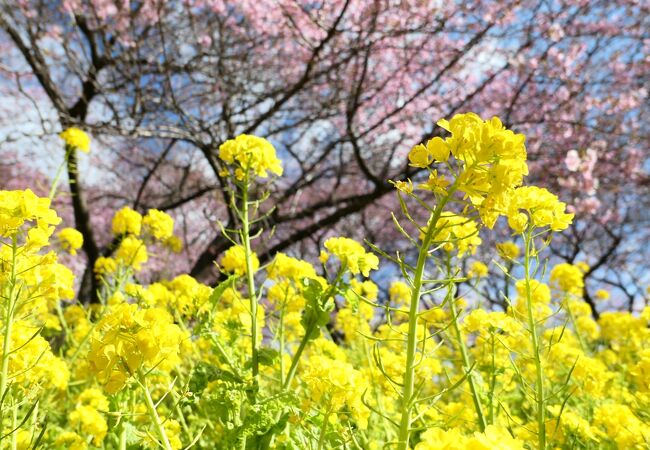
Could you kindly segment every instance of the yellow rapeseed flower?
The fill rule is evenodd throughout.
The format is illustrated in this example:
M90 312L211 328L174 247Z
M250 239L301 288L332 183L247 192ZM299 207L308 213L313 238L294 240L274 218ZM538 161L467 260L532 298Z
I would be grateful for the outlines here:
M83 243L83 235L77 230L73 228L63 228L58 234L58 235L62 248L67 251L72 255L76 255L77 251L82 247Z
M68 146L75 148L84 152L88 153L90 149L90 143L91 141L89 135L82 130L76 127L72 127L65 130L59 134L59 137L65 141Z

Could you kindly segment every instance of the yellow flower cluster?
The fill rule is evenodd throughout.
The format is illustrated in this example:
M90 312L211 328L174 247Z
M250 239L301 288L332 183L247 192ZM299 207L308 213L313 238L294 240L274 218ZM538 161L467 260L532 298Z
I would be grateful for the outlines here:
M456 250L458 257L462 257L467 253L474 254L477 248L483 242L479 236L478 224L473 220L469 218L449 212L443 212L435 225L436 230L433 239L434 244L441 245L443 249L449 252ZM422 230L420 236L421 240L425 234Z
M557 196L551 193L546 189L533 186L524 186L515 190L512 200L508 208L508 224L517 232L523 232L526 228L529 222L535 227L540 228L549 228L553 231L561 231L567 228L572 222L574 215L573 213L566 213L566 204L558 200ZM526 211L526 214L520 210Z
M389 288L389 297L391 302L395 304L400 304L409 305L411 296L411 291L408 285L401 281L397 280L392 282Z
M127 206L116 212L112 220L112 228L113 234L118 235L133 234L131 235L140 236L142 225L142 218L141 214Z
M263 138L255 136L242 134L233 139L228 140L219 147L219 158L229 165L235 165L235 177L240 181L245 179L251 171L256 176L264 178L268 176L268 171L280 176L283 172L281 160L277 158L275 149L271 143Z
M498 118L494 117L486 122L474 113L456 114L451 120L440 120L437 124L452 134L444 140L438 137L429 141L426 146L420 145L415 147L408 156L411 164L417 167L427 167L433 162L449 163L449 156L453 156L457 165L456 182L456 190L464 192L478 210L485 225L492 228L499 215L505 214L508 208L513 189L521 185L524 177L528 174L526 159L525 137L506 129ZM437 190L443 191L449 183L445 179L438 176L436 172L432 172L428 185L436 185Z
M91 439L94 446L100 446L107 434L108 430L108 425L101 412L109 412L109 405L108 400L97 388L88 388L79 394L75 408L68 416L70 425L76 432L71 435L66 435L64 439L59 438L62 442L73 444L80 439L84 444L87 440L82 437L88 436Z
M496 244L497 251L500 257L506 260L513 260L519 257L520 253L520 250L518 245L511 241L507 241L505 242Z
M82 151L88 153L90 149L90 137L84 131L76 127L72 127L65 130L59 134L59 137L65 141L66 145L71 147Z
M290 257L283 253L278 253L268 268L268 276L270 279L278 281L283 279L287 279L299 283L305 278L316 279L317 275L313 265L308 262L296 258Z
M159 241L165 241L173 236L174 224L174 220L167 214L161 211L154 209L150 209L142 220L142 225L146 232Z
M225 251L219 263L226 279L211 288L185 273L169 278L137 274L150 257L146 245L174 246L173 219L161 211L149 210L145 216L125 206L113 217L114 254L97 258L94 269L101 280L97 304L69 303L74 296L74 273L57 262L56 252L45 250L60 220L47 201L28 191L0 191L0 359L1 435L15 449L32 448L38 438L43 448L83 450L98 448L316 448L485 449L568 448L587 449L646 448L650 431L650 306L639 312L603 311L598 319L583 298L587 265L559 263L545 274L532 226L547 231L564 229L572 218L558 198L543 189L520 186L527 171L524 138L505 129L498 119L484 121L471 113L440 122L452 135L415 147L409 156L412 166L429 169L429 181L418 187L435 193L435 209L421 200L408 225L421 232L419 218L428 213L432 226L424 230L432 246L418 248L418 258L400 250L394 259L403 278L384 286L388 267L373 281L367 277L379 267L379 258L357 241L340 236L327 239L320 257L322 267L280 252L264 267L249 247L251 230L237 230L238 244ZM245 135L224 143L219 154L240 181L234 202L245 198L251 177L281 172L281 166L269 141ZM507 271L499 278L478 248L494 236L479 237L479 220L490 228L501 214L507 217L512 229L524 233L522 247L511 241L499 242L492 267ZM57 233L61 248L74 253L84 240L71 228ZM240 211L243 224L258 219ZM418 199L410 191L401 206ZM413 184L395 184L407 193ZM476 253L468 262L459 259Z
M351 239L343 237L334 237L326 240L324 246L329 252L338 258L341 263L353 274L357 274L362 273L365 277L369 276L370 270L377 270L379 262L377 256L370 252L366 252L361 244Z
M37 197L30 189L22 191L0 191L0 236L5 238L15 236L20 230L26 222L32 225L29 230L27 239L33 244L31 249L37 250L45 246L54 229L53 226L58 225L61 220L54 210L50 209L50 201L46 198Z
M476 432L471 436L465 436L457 429L453 429L446 431L440 428L432 428L423 433L421 442L415 446L415 450L492 450L496 449L503 450L522 450L526 448L523 442L513 437L506 428L491 425L487 427L484 433Z
M79 249L83 246L83 236L80 232L73 228L64 228L58 233L58 237L61 243L62 248L67 251L74 256Z
M165 307L178 312L187 317L193 317L198 313L204 311L208 306L208 302L212 289L186 274L181 274L170 281L166 283L158 283L150 285L148 290L154 298L147 303L160 307Z
M245 248L240 245L234 245L225 251L220 261L220 265L223 270L228 273L232 273L239 276L244 276L247 272L245 253ZM259 268L259 260L255 254L251 252L251 262L252 270L255 271Z
M433 162L444 163L455 177L453 189L464 193L479 213L481 220L488 228L492 228L500 215L507 215L510 226L517 232L523 232L528 222L528 216L520 210L526 210L536 227L549 227L554 231L561 231L571 223L573 215L565 213L566 205L545 189L534 187L521 187L524 178L528 173L525 136L506 129L497 117L485 121L473 113L455 115L451 120L440 120L437 124L452 134L445 139L436 137L427 142L426 146L420 144L414 147L409 154L410 165L430 170L429 179L419 187L440 194L446 194L452 183L443 175L438 174L438 169L428 168ZM402 182L398 187L405 192L411 191ZM451 154L455 161L449 160Z
M366 428L370 411L361 400L362 393L368 389L368 382L361 373L353 368L350 364L338 359L332 359L323 355L314 355L310 359L302 377L309 390L312 401L322 404L327 410L334 412L341 412L345 407L361 428Z
M94 271L97 277L106 277L116 272L119 266L128 267L136 271L140 271L149 258L147 243L158 242L173 251L179 252L183 244L173 235L174 221L168 214L151 208L143 218L141 214L127 206L125 206L116 212L112 220L112 232L120 240L113 257L101 256L95 262Z
M115 253L115 260L125 266L132 267L137 271L141 270L143 264L148 261L148 255L146 246L143 241L132 235L129 235L122 239Z
M564 293L576 296L582 296L584 286L583 271L575 265L567 263L561 263L554 266L550 274L550 279L552 287Z
M164 369L172 367L180 362L178 354L183 334L169 313L165 310L156 308L140 309L137 305L123 303L118 305L101 319L92 337L91 348L88 358L90 370L108 393L114 393L122 389L129 378L136 376L145 368L159 367Z
M42 385L50 386L58 390L65 390L69 380L69 372L66 363L52 354L49 343L40 335L38 327L25 321L18 321L12 324L8 361L8 373L13 382L27 389ZM0 335L0 346L4 346L4 338Z

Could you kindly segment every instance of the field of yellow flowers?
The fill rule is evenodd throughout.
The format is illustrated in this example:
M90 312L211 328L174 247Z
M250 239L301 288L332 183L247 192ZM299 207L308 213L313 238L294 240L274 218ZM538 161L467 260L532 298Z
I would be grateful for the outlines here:
M75 297L73 272L57 261L57 252L76 253L84 238L74 228L56 229L61 220L49 204L56 192L56 179L48 198L40 198L31 191L0 191L0 291L0 449L319 449L638 449L650 446L650 306L639 315L606 311L596 322L582 297L584 264L548 266L542 252L553 235L570 227L573 216L551 191L524 183L528 172L524 136L505 129L497 117L486 121L469 112L438 123L447 133L411 149L409 164L429 174L427 182L415 185L409 180L393 181L401 207L393 216L395 225L414 251L412 259L343 237L328 238L318 261L308 262L280 253L263 266L255 253L263 204L269 176L282 176L282 164L270 142L245 134L223 143L218 151L230 183L230 208L241 226L221 231L233 244L217 262L223 277L214 288L185 275L145 285L137 279L153 249L159 253L179 246L171 216L151 209L144 216L126 206L113 217L114 252L96 261L95 274L101 282L100 303L87 304ZM512 231L513 240L497 244L498 257L492 262L504 271L506 311L488 310L478 298L459 298L458 285L475 286L488 272L483 263L465 264L502 215ZM371 279L381 262L397 266L402 277L389 283L389 301L378 301L378 286ZM68 152L89 151L90 139L83 131L72 128L61 134Z

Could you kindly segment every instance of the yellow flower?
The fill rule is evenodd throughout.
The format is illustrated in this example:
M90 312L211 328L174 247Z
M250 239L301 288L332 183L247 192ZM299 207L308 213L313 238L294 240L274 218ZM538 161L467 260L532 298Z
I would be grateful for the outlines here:
M481 245L482 240L479 236L478 225L476 221L454 213L445 210L440 216L436 224L436 228L434 240L434 244L443 246L443 249L450 252L456 250L459 258L463 256L468 252L472 254L476 252L477 247ZM420 232L420 239L424 239L424 232Z
M418 188L431 191L435 193L444 194L446 193L446 190L450 183L445 177L444 175L438 175L437 170L433 170L429 175L427 182L419 184Z
M35 389L50 386L59 390L65 390L68 384L69 372L67 366L64 361L54 356L48 343L39 333L39 327L22 320L14 322L9 340L11 355L9 359L8 372L13 384L22 385L28 388ZM0 346L4 345L4 339L0 335Z
M508 241L496 244L497 250L501 258L508 260L514 260L519 256L520 252L519 246L512 241Z
M471 265L468 275L471 277L481 278L487 276L489 272L487 267L483 262L479 261L474 261Z
M409 286L405 283L401 281L395 281L390 284L389 290L389 297L391 301L395 304L410 304L411 292Z
M492 450L497 448L501 450L524 450L523 442L515 438L514 439L506 428L499 427L492 425L488 425L483 433L475 432L473 437L469 439L466 445L466 450Z
M243 180L249 171L260 177L264 178L268 177L267 170L279 176L283 173L281 162L277 157L275 149L269 141L263 138L250 135L242 134L233 139L228 140L221 145L219 149L219 158L229 165L236 165L235 176L238 180Z
M615 442L617 447L622 449L643 448L647 443L646 437L649 431L648 426L643 423L633 412L628 406L620 404L606 404L597 407L594 413L594 425L604 429L606 435L611 441Z
M408 179L405 181L392 181L392 183L395 187L398 190L407 194L411 194L413 191L413 185L412 180Z
M82 130L75 127L71 127L60 133L59 132L59 137L65 141L68 146L75 148L84 152L88 153L90 149L90 143L91 141L89 135Z
M142 217L140 214L129 207L124 207L116 212L112 220L112 230L114 235L132 234L136 236L140 235L142 224Z
M319 262L322 264L326 264L329 258L329 254L323 250L321 250L319 254Z
M449 158L451 150L449 146L441 137L435 137L428 141L426 147L429 154L437 161L442 162L446 162Z
M313 401L327 405L335 411L347 406L351 413L352 418L356 421L361 430L367 428L370 411L361 401L363 394L369 387L368 381L360 371L354 369L352 365L346 362L320 355L314 355L306 361L306 367L302 377L310 392Z
M532 225L538 228L549 228L553 231L561 231L567 228L572 222L574 214L565 212L566 208L566 204L559 201L557 197L546 189L533 186L525 186L516 189L512 197L507 213L509 225L517 232L523 232L530 218ZM529 216L524 215L520 210L525 210Z
M270 279L277 280L284 278L289 279L295 282L300 282L305 278L309 278L313 279L317 277L314 267L308 262L287 256L283 253L277 253L273 261L268 268L268 276Z
M182 251L183 247L183 241L178 237L173 235L171 236L165 240L164 245L168 248L174 253L179 253Z
M418 144L412 148L408 155L408 157L411 166L420 168L424 168L429 166L433 161L433 156L429 152L426 147L422 144Z
M5 191L0 191L0 237L8 237L16 234L26 222L32 222L33 230L37 230L48 238L54 230L53 226L58 225L61 220L57 215L56 211L50 208L50 199L36 196L29 188L25 190Z
M324 247L341 261L353 275L361 273L368 278L370 270L377 270L379 262L377 256L372 253L367 253L361 244L351 239L343 237L334 237L326 240Z
M82 247L83 243L83 236L80 232L73 228L63 228L58 234L59 239L61 243L62 248L67 251L72 255L76 255L77 251Z
M434 427L427 430L421 435L421 441L415 446L415 450L465 450L467 439L457 428L453 428L447 431L446 431L441 428Z
M161 211L154 209L150 209L142 220L142 225L149 234L159 241L165 241L173 236L174 220L167 214Z
M80 406L70 413L69 416L70 426L78 429L84 434L92 436L94 446L100 446L108 430L108 426L106 421L98 411L89 406Z
M220 265L225 272L233 273L239 276L244 276L247 272L245 250L243 246L239 245L235 245L227 249L220 261ZM251 252L250 259L251 257L251 264L253 272L257 271L259 267L259 261L255 253Z
M600 289L596 291L595 294L596 299L603 301L608 300L610 297L610 292L604 289Z
M103 276L114 273L117 269L117 263L114 258L106 257L100 257L95 261L94 268L94 272L98 277Z
M547 284L542 283L534 279L530 279L530 287L531 297L532 303L541 304L546 304L550 303L551 297L551 293L549 288ZM527 289L526 280L523 279L516 282L515 286L517 290L518 296L525 300L527 296Z
M101 319L92 338L88 359L90 370L108 393L115 393L122 389L128 379L144 366L150 368L154 366L160 370L169 370L179 363L179 352L183 334L168 311L159 308L139 309L136 304L120 303Z
M566 263L561 263L553 267L550 274L550 279L552 287L562 292L576 296L582 296L584 286L583 273L577 266Z
M88 445L84 439L76 433L67 431L64 431L58 435L55 441L55 445L64 448L71 450L86 450L88 447Z
M452 134L444 140L437 138L427 144L436 159L447 160L450 152L454 157L454 162L458 167L459 173L456 185L457 189L465 194L479 213L482 221L488 228L492 228L498 217L506 213L513 190L522 184L524 176L528 174L526 159L525 137L506 129L497 117L485 121L473 113L455 115L450 121L440 120L437 124Z
M78 395L77 401L78 405L83 406L88 406L93 408L99 411L109 411L109 402L107 398L102 394L101 390L94 388L87 388Z
M127 235L121 242L115 254L115 259L125 265L131 267L137 271L141 270L142 264L148 262L148 256L147 249L143 241L131 235Z

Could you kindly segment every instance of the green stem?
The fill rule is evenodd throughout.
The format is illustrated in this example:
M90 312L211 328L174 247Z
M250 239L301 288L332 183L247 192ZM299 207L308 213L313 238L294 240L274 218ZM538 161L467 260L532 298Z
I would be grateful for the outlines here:
M279 326L278 331L279 359L280 371L280 383L285 377L284 350L285 343L284 328L284 324L285 306L284 302L281 307L280 314ZM286 294L285 297L286 300Z
M429 247L436 233L436 226L443 209L453 192L455 184L450 189L448 195L442 198L430 216L425 235L420 247L413 280L409 313L406 360L402 398L402 407L398 441L398 450L406 450L409 446L411 419L412 399L414 391L415 365L415 358L417 343L417 324L419 316L419 304L421 295L422 283L426 262L429 255Z
M13 450L17 450L17 442L18 430L16 430L18 423L18 408L15 404L12 409L12 421L11 430L15 430L11 435L11 449Z
M330 406L327 411L325 415L323 420L323 424L319 438L317 446L317 450L321 450L325 441L326 432L328 423L329 422L329 418L332 412L332 407Z
M2 356L2 363L0 373L0 399L3 403L0 407L0 429L3 429L4 420L3 413L5 409L4 402L8 402L8 395L5 394L8 388L9 366L9 362L11 351L11 337L13 325L13 318L16 300L15 298L15 289L17 280L16 269L17 247L17 241L15 235L12 238L12 254L11 271L5 313L3 318L4 326Z
M478 420L479 428L482 433L485 429L487 424L474 378L473 369L469 357L463 334L459 324L459 314L453 293L453 284L450 284L450 288L447 300L452 313L452 325L462 359L463 369L466 374ZM451 278L449 271L450 267L448 261L448 276Z
M31 426L31 432L32 440L37 434L38 419L39 411L39 407L40 405L39 400L36 400L36 404L32 413Z
M302 339L298 348L292 359L292 362L290 367L285 381L283 384L283 389L288 389L295 375L300 358L306 346L309 341L309 336L313 330L313 327L306 331Z
M248 183L243 184L242 195L242 208L241 212L242 228L241 235L245 252L246 276L247 280L248 292L250 299L251 329L252 373L255 385L256 384L259 371L258 341L257 324L257 315L258 301L255 288L255 284L252 263L252 254L250 240L249 205L248 198Z
M124 422L122 422L120 434L119 439L119 450L126 450L127 446L127 431L124 425Z
M573 313L570 306L568 297L565 297L564 302L566 305L566 309L571 323L583 353L587 354L587 346L582 335L579 330Z
M54 198L58 184L64 168L66 165L70 155L73 150L73 146L66 145L66 151L64 159L60 166L58 168L49 193L48 197L51 203Z
M311 324L306 330L297 350L292 359L292 362L286 379L283 385L283 389L289 388L294 377L302 354L307 344L311 339L311 335L317 324ZM347 266L342 265L339 270L335 279L321 299L324 305L329 299L329 298L335 294L337 287L345 272Z
M488 421L489 424L494 424L494 395L496 387L496 356L495 337L493 333L491 335L491 348L492 356L491 363L490 386L489 394L488 399L489 406Z
M535 385L536 393L538 432L538 446L539 450L546 450L546 433L545 420L543 372L540 353L539 338L537 332L537 326L533 311L531 284L530 262L532 239L532 228L524 234L525 251L524 262L528 324L536 371L536 383Z
M144 374L140 373L139 376L139 382L144 394L146 407L151 420L162 443L162 446L167 450L173 450L159 417L154 403L146 383Z

